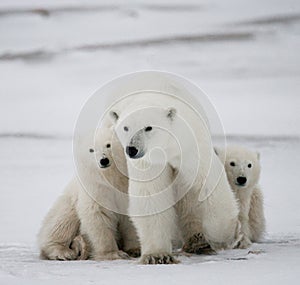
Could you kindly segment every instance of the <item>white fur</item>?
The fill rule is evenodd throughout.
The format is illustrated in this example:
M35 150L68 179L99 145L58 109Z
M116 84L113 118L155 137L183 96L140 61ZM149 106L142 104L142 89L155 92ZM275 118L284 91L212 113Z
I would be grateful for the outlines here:
M141 242L142 254L142 263L166 263L173 262L171 240L178 223L185 243L200 233L204 235L206 240L215 248L231 246L237 237L239 228L237 203L227 181L225 172L223 167L213 150L205 115L201 112L202 118L198 116L192 107L174 97L148 92L144 92L125 99L116 106L112 113L112 117L116 124L115 130L124 148L130 145L135 145L143 156L137 159L132 159L126 156L130 181L129 186L130 202L129 211L137 230ZM148 132L144 131L147 126L152 126L152 130ZM135 196L143 196L147 198L139 198ZM166 189L171 191L162 191Z
M226 149L226 151L217 149L216 150L221 159L225 160L225 167L228 179L232 189L235 194L240 206L239 217L241 224L242 239L238 245L239 248L246 248L250 246L252 242L257 242L262 237L265 230L265 220L263 208L263 196L259 186L258 187L258 182L260 174L260 167L259 154L243 147L235 146L231 146ZM237 177L245 177L248 181L243 185L238 185ZM224 158L226 153L226 159Z
M57 201L49 212L44 221L38 237L42 257L49 259L85 259L89 257L97 260L123 258L129 257L125 252L135 255L139 253L139 244L134 227L127 216L124 213L128 206L128 198L125 197L128 190L128 182L125 158L121 147L110 128L102 128L96 136L95 145L90 145L85 138L78 142L79 150L79 159L77 162L77 170L80 172L79 179L74 178L67 187L64 193ZM110 159L110 166L106 168L99 168L99 160L104 157ZM118 195L114 192L113 188L117 189L116 193L126 194L124 199L117 200ZM78 244L75 251L69 246L73 243ZM91 147L96 151L92 153L89 151ZM120 209L119 213L113 211ZM112 144L108 149L107 144ZM119 171L120 168L124 174Z
M86 259L88 255L87 243L85 242L79 232L80 223L76 209L77 199L80 185L74 178L66 187L64 193L59 197L46 216L38 236L38 241L41 253L41 258L46 259L69 260L82 259ZM79 243L75 242L78 246L73 246L75 238Z

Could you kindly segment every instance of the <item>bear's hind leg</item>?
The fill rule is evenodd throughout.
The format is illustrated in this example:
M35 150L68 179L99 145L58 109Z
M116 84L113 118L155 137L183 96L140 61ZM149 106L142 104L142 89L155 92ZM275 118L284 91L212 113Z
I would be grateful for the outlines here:
M76 188L74 185L75 182L71 182L68 186L63 195L59 197L46 216L39 233L38 237L38 241L40 249L40 256L42 259L59 260L74 260L78 259L78 252L70 247L71 243L78 234L80 223L75 206L76 196L77 198Z

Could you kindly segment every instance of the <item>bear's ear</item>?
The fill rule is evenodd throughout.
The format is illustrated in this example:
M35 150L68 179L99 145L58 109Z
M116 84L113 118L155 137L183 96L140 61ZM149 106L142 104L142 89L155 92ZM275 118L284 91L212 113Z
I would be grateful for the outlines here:
M257 159L260 160L260 154L261 153L257 152L256 151Z
M217 156L221 155L220 154L220 149L218 147L214 147L214 151Z
M119 117L118 113L116 112L118 111L110 111L110 113L109 114L111 119L113 123L116 123L118 121Z
M175 108L171 107L170 107L166 110L167 116L167 118L171 118L169 119L173 120L177 112Z

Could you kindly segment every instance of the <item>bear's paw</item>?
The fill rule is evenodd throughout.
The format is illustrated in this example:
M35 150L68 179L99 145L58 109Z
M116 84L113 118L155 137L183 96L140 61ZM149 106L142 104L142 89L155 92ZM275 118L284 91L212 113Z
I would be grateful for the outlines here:
M151 254L144 254L141 258L140 263L143 264L176 264L180 262L176 259L175 259L173 255L169 253L155 253Z
M88 259L89 255L88 243L85 240L81 235L77 235L73 240L69 248L75 252L77 257L76 259L79 260L84 260Z
M251 245L252 244L249 238L244 235L242 238L237 244L235 248L244 249L249 248Z
M216 252L212 249L210 245L206 240L203 234L202 233L198 233L196 234L195 234L190 238L188 240L184 245L182 249L184 252L198 254L205 254L209 255L216 254Z
M119 250L117 251L116 251L105 253L97 254L92 257L93 260L101 261L102 260L108 260L125 259L130 259L129 255L126 252Z
M139 248L132 248L134 249L125 250L126 253L131 257L136 258L141 256L141 249Z

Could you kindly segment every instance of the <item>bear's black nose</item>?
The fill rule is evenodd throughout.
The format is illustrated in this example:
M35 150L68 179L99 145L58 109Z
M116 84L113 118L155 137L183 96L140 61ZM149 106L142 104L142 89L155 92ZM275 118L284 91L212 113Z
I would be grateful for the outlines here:
M126 149L127 156L128 154L130 158L134 158L137 154L138 153L138 149L136 147L132 146L127 146Z
M240 176L240 177L237 178L237 181L239 185L243 185L247 182L247 178L245 177Z
M100 165L104 167L108 166L110 161L109 160L108 158L101 158L100 161Z

